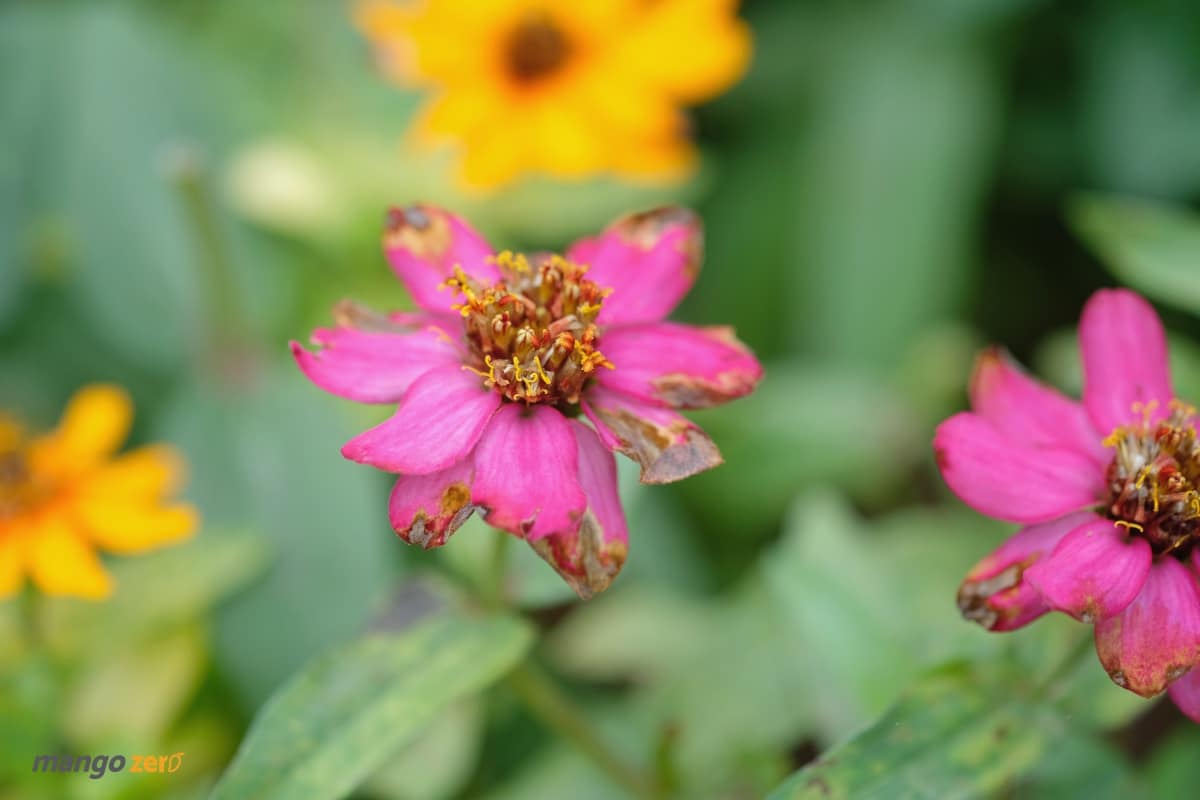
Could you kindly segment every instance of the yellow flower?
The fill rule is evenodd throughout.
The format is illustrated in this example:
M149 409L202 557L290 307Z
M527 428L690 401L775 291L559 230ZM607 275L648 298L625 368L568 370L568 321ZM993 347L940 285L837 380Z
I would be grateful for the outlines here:
M734 83L746 69L751 49L749 28L736 16L736 0L420 0L399 4L391 0L366 0L359 16L360 27L376 46L389 73L404 84L432 88L432 97L415 126L419 141L455 142L461 150L463 175L469 183L494 187L530 170L571 178L607 171L642 177L678 177L690 168L695 158L681 107L710 98Z
M0 598L19 592L26 574L46 594L101 599L112 593L112 581L97 555L97 548L118 554L136 554L189 537L197 527L197 514L191 506L169 502L183 475L182 461L171 449L157 444L119 455L114 455L127 436L132 420L132 402L122 389L107 385L93 385L76 392L55 431L31 439L11 417L0 414Z

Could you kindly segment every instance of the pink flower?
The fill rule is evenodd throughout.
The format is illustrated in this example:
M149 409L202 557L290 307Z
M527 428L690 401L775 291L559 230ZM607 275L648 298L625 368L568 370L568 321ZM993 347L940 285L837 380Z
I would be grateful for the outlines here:
M575 243L564 255L496 253L464 220L437 207L420 205L390 212L383 242L388 259L422 311L381 315L347 303L335 309L336 327L314 331L315 353L291 343L298 365L317 386L342 397L369 403L399 404L391 418L349 441L341 450L347 459L400 474L390 498L390 521L403 539L427 548L441 546L473 511L481 508L489 524L524 538L585 598L608 587L625 562L629 534L618 494L614 450L639 462L644 483L669 483L721 464L721 454L705 433L675 410L714 406L751 392L763 374L760 364L728 328L699 328L663 321L689 289L699 269L703 246L700 221L689 211L669 207L620 219L598 236Z
M980 355L970 387L972 412L957 414L940 424L933 443L945 482L966 503L986 515L1027 526L969 571L957 597L964 616L996 632L1016 629L1054 609L1094 625L1096 646L1102 664L1117 684L1147 698L1167 689L1183 711L1200 722L1200 671L1187 673L1200 659L1200 448L1197 441L1195 409L1177 400L1172 392L1164 330L1152 307L1137 294L1124 290L1100 290L1084 307L1079 332L1084 378L1083 403L1077 403L1031 379L1002 352L992 349Z

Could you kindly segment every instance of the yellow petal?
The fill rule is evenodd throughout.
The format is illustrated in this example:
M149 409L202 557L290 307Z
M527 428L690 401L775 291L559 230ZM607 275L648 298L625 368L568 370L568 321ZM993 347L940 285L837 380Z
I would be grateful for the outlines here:
M26 535L25 546L29 571L34 584L47 595L65 595L97 600L107 598L112 592L112 581L93 548L88 544L60 513L47 513L32 521Z
M129 452L103 465L85 478L79 488L80 497L83 502L94 500L104 501L113 498L129 498L150 501L159 500L178 489L184 478L185 464L179 453L172 447L165 445L150 445Z
M0 454L10 453L16 450L22 441L23 431L22 426L13 418L0 411Z
M613 66L639 76L640 80L660 86L682 102L694 103L709 99L727 88L743 75L749 63L752 49L750 28L736 16L736 3L729 0L660 0L615 52L616 58Z
M127 437L131 426L133 412L131 398L122 388L113 385L97 384L80 389L70 401L56 430L34 442L30 454L31 467L36 474L58 476L79 474L97 465L117 450Z
M183 504L165 506L144 502L112 500L108 502L77 503L75 513L93 542L106 551L119 554L138 554L184 540L194 533L198 524L198 514L192 506Z

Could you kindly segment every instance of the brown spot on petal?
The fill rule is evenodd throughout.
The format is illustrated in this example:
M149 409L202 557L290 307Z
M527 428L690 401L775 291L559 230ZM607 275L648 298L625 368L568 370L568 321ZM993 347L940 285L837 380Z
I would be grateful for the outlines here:
M398 535L407 543L421 547L427 550L444 545L446 541L471 515L477 508L470 503L470 489L464 483L455 483L447 487L440 498L438 515L431 520L424 511L417 513L410 527L406 530L397 530Z
M411 253L419 259L438 264L450 248L452 236L450 222L445 212L431 206L415 205L405 209L391 208L387 215L384 237L384 245L387 250L402 249Z
M704 249L703 224L696 212L680 207L668 206L628 215L615 222L612 227L629 243L647 251L654 248L668 229L677 226L687 226L689 233L680 244L681 251L687 256L685 270L688 276L694 278L698 272L703 259Z
M625 410L613 410L594 408L594 412L620 441L619 450L642 466L641 481L648 484L660 484L674 482L722 464L724 460L714 442L700 429L684 420L663 427Z
M586 600L608 588L619 573L626 559L627 549L625 542L617 540L605 542L600 524L589 509L584 516L577 534L549 536L529 542L535 551L554 568L581 598Z
M440 500L440 511L443 516L454 515L470 502L470 488L462 483L455 483L446 488Z
M1135 664L1132 672L1127 672L1123 663L1122 618L1119 616L1096 626L1096 638L1097 652L1103 667L1117 685L1145 698L1153 697L1164 691L1172 680L1172 675L1178 676L1190 669L1190 664L1168 663L1161 667L1144 665L1140 669Z
M957 600L958 607L963 617L988 629L992 629L1000 620L1000 612L991 605L990 600L996 594L1016 587L1020 582L1023 571L1023 565L1015 564L989 578L977 580L967 580L962 583L958 591Z
M739 369L730 369L710 379L683 373L664 374L652 382L655 396L670 405L681 408L706 408L725 403L731 399L750 394L761 378L761 371L749 372ZM748 356L752 356L751 351L739 340L730 326L716 326L702 329L703 334L710 338L729 346Z

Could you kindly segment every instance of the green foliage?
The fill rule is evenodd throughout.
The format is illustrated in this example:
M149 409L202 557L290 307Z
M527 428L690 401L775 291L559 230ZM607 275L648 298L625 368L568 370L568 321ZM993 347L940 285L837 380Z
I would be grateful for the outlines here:
M990 692L982 685L981 676L958 665L932 674L909 690L896 705L874 725L791 778L771 795L772 800L798 800L809 798L901 798L977 796L997 790L1018 773L1034 763L1061 725L1048 715L996 694L1008 691L1007 686L993 686Z
M1135 199L1099 196L1082 196L1071 207L1070 217L1075 229L1120 280L1154 299L1196 314L1200 312L1200 227L1200 217L1183 209Z
M263 708L226 775L214 791L213 798L274 798L299 800L342 797L387 760L453 702L486 687L516 663L532 643L532 632L525 624L506 618L482 619L448 618L434 620L398 634L376 634L323 657L295 677Z
M395 569L388 559L393 541L386 519L386 486L370 471L353 467L337 455L338 449L356 430L338 415L338 401L323 397L292 370L271 369L266 375L253 373L258 384L245 390L217 392L208 387L194 387L180 394L166 410L160 435L181 445L189 455L195 476L192 491L202 508L210 509L215 521L254 522L271 546L271 570L218 616L216 632L217 659L231 671L234 685L251 709L261 703L282 681L327 648L350 637L382 602ZM286 413L280 413L280 398L286 398ZM332 596L319 589L329 585Z
M211 611L219 600L240 589L266 565L266 555L261 538L242 532L210 530L187 544L135 559L120 560L111 567L117 589L112 598L104 604L66 598L46 599L39 605L39 621L48 642L57 650L70 654L113 651L184 622L193 620Z
M1001 637L961 620L953 598L962 574L1015 529L968 511L941 484L928 446L935 424L961 408L974 351L985 341L1007 345L1042 378L1077 396L1082 382L1073 328L1086 295L1101 285L1126 284L1166 307L1176 390L1200 401L1199 79L1200 12L1180 0L1074 8L1033 0L927 0L850 6L770 0L741 4L755 37L754 63L740 86L688 117L703 163L685 183L530 179L491 196L463 190L449 172L450 154L410 148L407 132L426 93L382 79L346 4L307 0L280 9L240 0L11 0L0 16L0 406L39 426L52 426L67 395L89 380L116 380L131 390L139 411L129 446L167 440L183 450L205 527L193 542L155 554L111 560L119 592L104 606L56 598L0 603L0 799L202 798L243 746L216 797L360 796L369 800L624 796L582 752L551 735L494 682L533 645L531 623L465 616L495 568L495 538L479 515L437 553L403 548L387 524L389 477L340 458L340 445L390 412L327 397L298 375L284 345L330 322L330 305L348 296L380 308L411 308L379 250L380 218L387 205L425 199L455 208L500 246L558 248L627 212L666 202L697 206L707 227L705 262L676 319L733 326L766 362L767 378L752 397L693 415L722 449L725 465L672 487L638 485L636 467L621 459L621 494L632 536L626 568L609 592L584 605L526 545L512 542L502 585L544 638L538 653L619 755L660 775L666 796L710 800L762 796L829 747L775 796L932 797L1174 797L1194 794L1197 738L1180 716L1116 688L1090 654L1042 687L1088 630L1058 614ZM172 782L50 780L27 774L30 749L187 751L189 773Z

